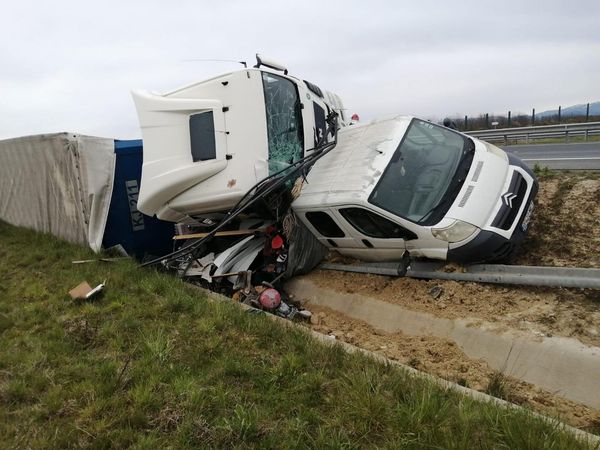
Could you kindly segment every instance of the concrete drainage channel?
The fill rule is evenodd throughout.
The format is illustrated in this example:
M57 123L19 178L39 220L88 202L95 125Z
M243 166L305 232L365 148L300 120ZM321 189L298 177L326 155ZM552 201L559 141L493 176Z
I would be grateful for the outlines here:
M520 410L521 406L506 401L423 372L365 349L344 342L331 339L331 337L303 327L289 320L270 314L265 314L269 319L277 321L284 326L303 328L319 341L327 345L340 345L347 353L361 353L379 361L397 366L420 378L428 380L446 389L452 389L475 400L487 403L492 403L509 408ZM565 430L595 448L600 447L600 436L592 434L566 424L554 418L531 411L527 411L542 420ZM311 283L301 278L296 278L286 286L291 292L297 289L304 293L299 298L310 296L310 292L302 290L310 285L315 286ZM205 293L210 301L230 303L231 299L215 292L196 286L194 287ZM250 311L263 312L243 304L237 304L240 308ZM311 292L320 295L324 293L321 289L320 292Z
M516 332L497 333L464 319L452 320L410 310L403 307L361 295L342 293L319 287L307 279L299 277L286 284L286 291L310 304L328 307L352 318L361 320L375 328L388 333L402 332L408 335L440 337L454 341L467 356L485 361L492 368L589 407L600 410L600 390L596 387L600 369L600 348L585 346L575 339L554 337L532 339L531 335Z

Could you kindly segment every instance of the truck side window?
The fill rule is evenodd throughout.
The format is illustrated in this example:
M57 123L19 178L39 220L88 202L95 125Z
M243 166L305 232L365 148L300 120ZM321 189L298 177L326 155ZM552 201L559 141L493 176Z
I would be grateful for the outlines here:
M326 132L326 122L325 113L323 109L315 102L313 102L314 116L315 123L314 134L314 146L315 148Z
M344 208L339 211L345 219L356 229L364 235L375 238L390 238L410 240L417 239L417 235L411 231L406 229L399 225L379 215L367 210L360 208Z
M193 162L208 160L216 158L216 149L213 111L196 114L190 116L189 121L191 148Z
M266 72L262 72L262 78L265 102L267 128L269 152L268 156L270 173L273 173L302 158L304 154L304 136L301 107L297 87L289 80L283 77Z
M345 237L345 234L331 217L330 215L324 212L320 211L314 211L312 212L307 212L305 215L307 219L316 230L321 234L326 237Z

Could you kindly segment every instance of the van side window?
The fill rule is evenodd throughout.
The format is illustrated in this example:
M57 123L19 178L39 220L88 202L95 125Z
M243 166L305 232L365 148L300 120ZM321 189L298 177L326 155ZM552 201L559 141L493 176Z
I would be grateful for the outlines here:
M191 147L193 162L208 160L216 158L216 149L213 112L210 111L197 114L191 115L189 119L189 123Z
M316 230L321 234L326 237L345 237L345 233L343 231L336 223L329 214L321 211L315 211L313 212L307 212L305 215L307 219Z
M326 122L325 113L323 109L315 102L313 102L314 116L315 123L314 132L314 147L317 147L317 145L325 134L326 132Z
M344 208L339 211L345 219L356 229L364 235L375 238L390 238L410 240L417 239L417 235L413 232L373 212L360 208Z

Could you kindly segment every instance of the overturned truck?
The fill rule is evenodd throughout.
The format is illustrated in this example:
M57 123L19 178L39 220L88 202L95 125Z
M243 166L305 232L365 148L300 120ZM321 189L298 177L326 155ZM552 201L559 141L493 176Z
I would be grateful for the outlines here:
M340 98L288 73L284 66L257 56L257 64L161 95L140 91L133 92L144 140L144 158L138 210L177 223L179 248L161 261L186 275L200 277L207 283L227 278L235 288L250 284L248 270L267 283L313 268L329 249L363 260L392 261L407 257L430 258L465 263L506 260L514 254L524 237L531 218L538 184L532 172L517 158L492 145L450 129L413 117L403 116L361 124L348 123Z

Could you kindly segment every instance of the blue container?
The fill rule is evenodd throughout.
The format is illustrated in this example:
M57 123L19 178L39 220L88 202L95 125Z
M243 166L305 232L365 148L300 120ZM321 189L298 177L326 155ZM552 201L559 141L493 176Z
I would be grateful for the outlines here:
M146 255L161 256L173 250L174 223L166 222L143 214L137 210L137 201L141 179L143 156L142 140L115 140L115 146L116 162L112 196L103 241L103 247L107 248L119 244L130 254L140 259Z

